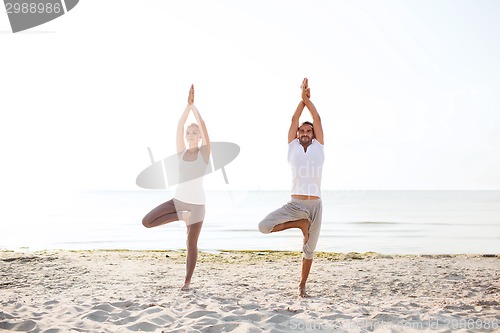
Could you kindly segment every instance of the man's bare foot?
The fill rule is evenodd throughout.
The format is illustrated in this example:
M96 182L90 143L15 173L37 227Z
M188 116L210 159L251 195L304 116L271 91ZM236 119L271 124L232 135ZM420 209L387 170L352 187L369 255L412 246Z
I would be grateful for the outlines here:
M181 286L181 291L189 291L190 289L190 283L186 282L182 288Z
M304 298L308 297L310 296L306 293L306 289L305 286L299 286L299 292L298 296Z
M302 220L299 224L299 228L300 228L303 234L304 239L303 244L306 244L309 238L309 228L310 224L308 220Z

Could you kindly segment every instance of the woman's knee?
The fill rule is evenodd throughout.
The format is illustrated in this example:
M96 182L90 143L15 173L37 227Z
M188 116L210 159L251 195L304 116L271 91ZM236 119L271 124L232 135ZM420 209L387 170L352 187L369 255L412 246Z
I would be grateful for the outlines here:
M197 250L198 238L199 237L188 237L188 239L186 241L186 246L188 250Z
M149 216L145 216L142 220L142 222L143 226L147 228L151 228L151 224L150 224L151 222L149 218L147 217Z

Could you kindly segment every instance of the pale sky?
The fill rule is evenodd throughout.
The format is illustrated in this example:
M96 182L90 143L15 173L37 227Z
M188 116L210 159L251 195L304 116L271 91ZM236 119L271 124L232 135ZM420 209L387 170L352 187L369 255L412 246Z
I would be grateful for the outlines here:
M287 133L291 117L300 99L300 82L308 76L314 102L323 120L326 158L323 177L323 189L336 190L363 189L472 189L500 189L500 1L429 1L250 1L82 0L71 12L53 21L22 33L11 34L7 14L0 14L0 105L1 109L0 136L3 155L1 170L2 191L58 189L135 190L135 176L150 164L147 147L151 147L156 160L174 154L176 124L185 106L190 83L195 83L195 103L206 122L212 141L234 142L241 147L240 156L225 168L231 184L225 185L220 171L207 177L205 183L207 189L290 189L290 174L286 159ZM302 120L312 119L306 109Z

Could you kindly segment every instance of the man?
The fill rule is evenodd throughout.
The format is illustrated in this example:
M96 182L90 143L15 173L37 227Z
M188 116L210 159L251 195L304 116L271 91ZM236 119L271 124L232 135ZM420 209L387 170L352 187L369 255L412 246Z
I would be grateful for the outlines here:
M291 201L279 209L271 213L262 220L259 225L259 230L263 233L277 232L292 228L297 228L301 230L304 238L303 245L303 253L301 279L299 286L299 297L306 297L306 283L311 267L317 242L319 237L322 217L321 186L322 169L324 161L323 140L323 131L319 114L310 99L310 90L307 77L302 81L302 99L294 113L288 135L288 161L292 169L292 180ZM304 122L299 127L299 119L305 106L309 110L314 122Z

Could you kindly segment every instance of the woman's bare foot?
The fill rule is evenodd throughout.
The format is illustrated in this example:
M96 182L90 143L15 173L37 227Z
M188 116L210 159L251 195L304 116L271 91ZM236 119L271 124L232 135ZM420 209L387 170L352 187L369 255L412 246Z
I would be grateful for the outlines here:
M191 215L191 212L187 211L183 211L181 215L181 219L187 223L185 224L189 224L190 219Z
M298 296L304 298L308 297L310 296L306 293L306 289L305 286L299 286L299 292Z
M181 291L189 291L190 289L190 283L186 282L183 286L182 288L181 286Z

